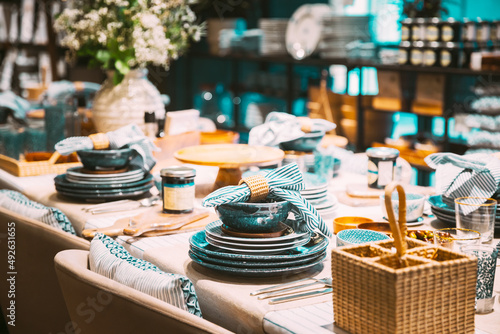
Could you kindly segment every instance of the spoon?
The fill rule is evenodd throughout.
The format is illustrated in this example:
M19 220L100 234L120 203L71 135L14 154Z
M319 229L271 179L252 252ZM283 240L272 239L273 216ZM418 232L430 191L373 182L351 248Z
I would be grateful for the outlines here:
M92 214L98 214L111 212L122 211L127 211L132 210L143 207L149 207L153 206L157 204L161 201L160 197L156 196L157 197L152 197L143 199L139 201L131 201L133 202L119 204L118 206L110 208L108 206L104 208L93 209L89 210Z

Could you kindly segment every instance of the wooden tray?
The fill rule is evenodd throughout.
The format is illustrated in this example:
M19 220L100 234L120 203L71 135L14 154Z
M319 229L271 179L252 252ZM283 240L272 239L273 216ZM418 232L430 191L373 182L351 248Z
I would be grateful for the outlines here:
M41 159L45 158L46 160L31 161L22 160L20 161L0 154L0 167L13 175L22 177L25 176L35 176L49 174L60 174L65 173L68 168L82 166L81 162L72 162L58 163L62 157L58 152L55 152L47 159L47 156L41 158ZM31 154L40 155L49 154L51 153L40 152L36 152Z

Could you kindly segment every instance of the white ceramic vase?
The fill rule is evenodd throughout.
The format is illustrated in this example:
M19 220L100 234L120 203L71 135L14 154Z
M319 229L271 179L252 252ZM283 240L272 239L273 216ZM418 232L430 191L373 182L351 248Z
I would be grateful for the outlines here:
M126 74L121 83L115 86L113 83L113 72L108 72L108 77L98 91L94 100L92 111L95 127L98 132L106 132L115 130L129 124L134 123L140 126L144 132L144 115L146 111L154 111L156 115L160 115L164 114L164 105L159 91L147 78L148 69L135 69Z

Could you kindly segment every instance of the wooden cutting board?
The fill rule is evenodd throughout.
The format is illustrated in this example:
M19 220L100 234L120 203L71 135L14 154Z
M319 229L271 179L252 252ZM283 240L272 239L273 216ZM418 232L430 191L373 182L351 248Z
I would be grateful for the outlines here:
M132 217L118 219L113 225L107 227L94 229L86 229L82 231L82 236L90 239L94 237L95 233L100 232L109 236L120 236L124 235L123 230L128 227L141 228L147 227L147 225L156 224L166 224L179 222L179 218L187 221L195 219L194 221L174 230L161 230L146 232L141 236L157 236L195 231L203 229L206 225L218 219L217 215L207 210L201 209L195 209L192 213L186 214L167 214L162 212L161 208L154 207L147 211ZM205 217L200 219L199 217Z

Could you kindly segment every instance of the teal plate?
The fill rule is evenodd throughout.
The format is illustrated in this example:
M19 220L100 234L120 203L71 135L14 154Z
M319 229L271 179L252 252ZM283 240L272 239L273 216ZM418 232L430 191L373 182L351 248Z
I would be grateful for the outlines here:
M294 260L280 261L235 261L231 260L212 257L208 256L201 252L196 251L194 248L190 248L190 253L192 253L201 259L205 261L216 265L220 265L228 267L241 267L245 268L252 267L258 268L279 267L287 267L300 265L315 261L325 256L326 252L322 252L318 254Z
M428 201L431 206L431 211L433 211L433 213L438 212L444 215L451 216L455 217L455 209L443 202L442 197L441 195L435 195L429 197ZM497 214L495 218L496 222L500 222L500 211L497 210Z
M273 255L240 254L225 250L210 244L206 241L205 235L205 231L199 231L191 237L189 241L192 248L198 252L202 252L208 256L233 260L243 260L266 261L282 261L303 258L317 254L325 250L329 242L327 238L317 234L311 238L311 240L306 245L287 250L275 255Z
M66 174L62 174L55 177L54 179L56 186L59 186L76 190L81 189L87 190L94 189L104 190L105 189L112 189L132 187L140 186L145 184L153 180L153 176L149 174L141 180L133 182L127 182L111 184L87 184L75 183L71 182L66 179Z
M148 189L139 191L127 192L122 192L115 194L105 194L87 195L77 194L70 192L63 191L57 190L58 194L66 197L88 201L108 201L113 200L133 198L138 197L145 194L149 192L149 189L153 186L151 185Z
M122 188L116 189L91 189L87 190L77 189L70 188L56 185L56 190L59 191L68 192L76 194L85 195L96 195L117 194L125 192L132 192L144 190L148 190L152 188L154 184L151 182L144 185L133 187Z
M322 263L326 257L326 253L315 260L308 263L298 265L294 266L285 267L253 268L246 268L227 266L210 263L202 259L192 252L190 250L189 254L190 258L196 263L208 268L219 271L234 275L250 277L264 277L280 275L287 275L296 273L304 271L309 269L317 265Z

